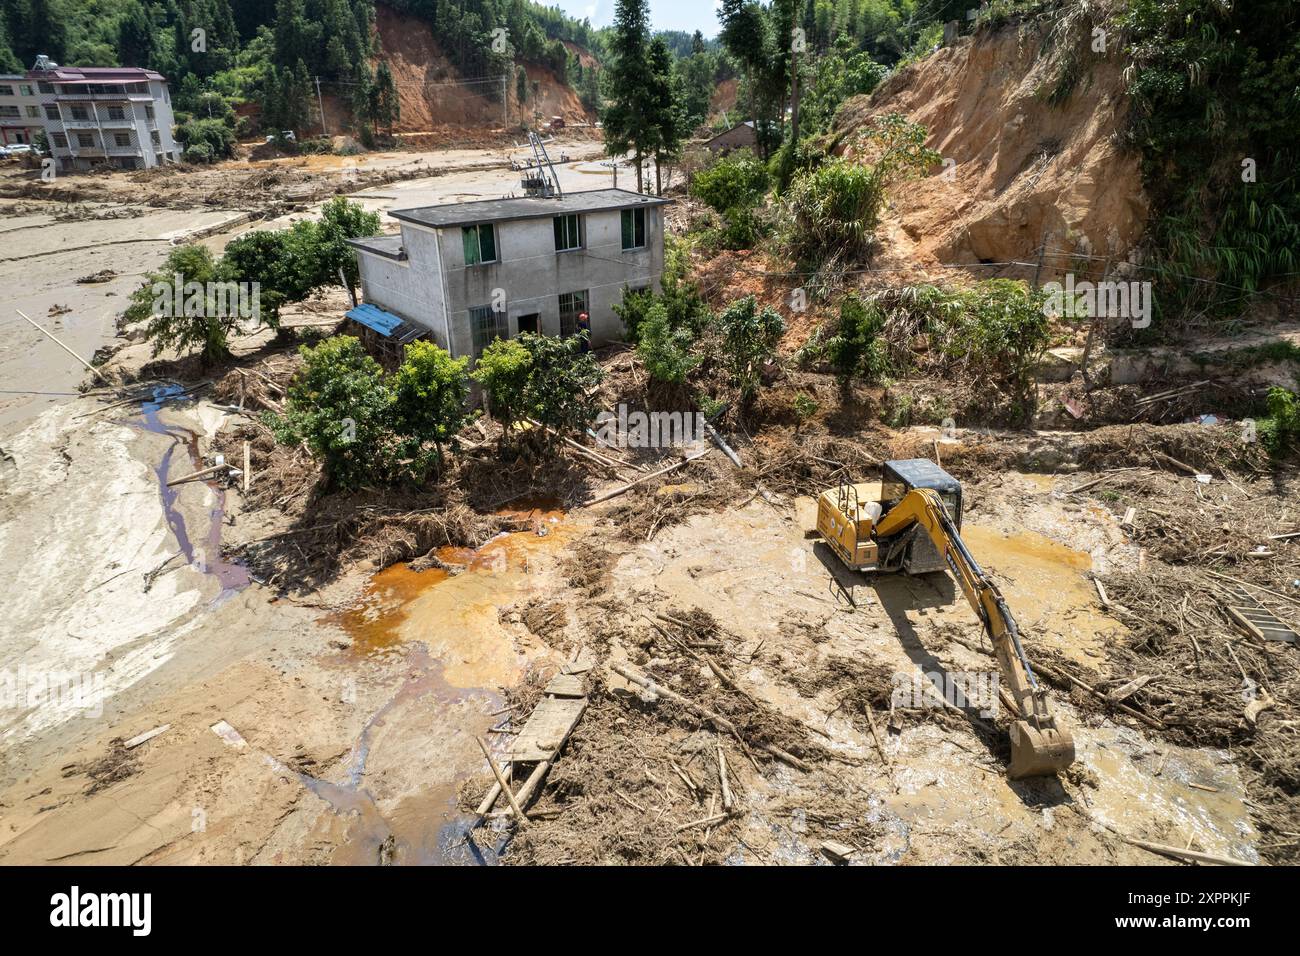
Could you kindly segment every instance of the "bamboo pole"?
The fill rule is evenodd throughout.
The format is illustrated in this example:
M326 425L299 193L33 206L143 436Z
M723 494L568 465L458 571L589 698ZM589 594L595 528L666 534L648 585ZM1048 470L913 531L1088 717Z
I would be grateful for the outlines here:
M102 382L107 385L112 385L101 371L92 365L60 340L52 333L37 323L21 310L15 309L16 313L53 341L90 371Z
M482 738L476 737L476 740L502 792L506 795L511 807L517 818L521 827L527 827L528 819L519 805L512 791L494 762L488 749Z
M589 505L605 501L622 494L634 487L652 478L658 477L676 470L693 461L710 453L713 449L707 449L664 468L646 475L622 486L597 496L586 503Z

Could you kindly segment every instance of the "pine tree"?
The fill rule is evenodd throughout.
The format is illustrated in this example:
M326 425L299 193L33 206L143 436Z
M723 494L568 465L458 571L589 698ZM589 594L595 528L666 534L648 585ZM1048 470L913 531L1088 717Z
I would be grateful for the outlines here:
M636 162L638 193L644 190L642 163L653 143L654 134L648 113L650 72L648 52L649 30L649 12L647 0L618 0L613 28L614 33L609 45L611 62L605 73L607 106L603 118L605 152L613 158L632 150Z
M377 70L373 98L374 103L373 118L375 123L384 125L391 138L394 123L400 118L400 106L394 81L387 62L381 62Z
M662 195L662 167L669 162L675 162L680 156L687 129L686 117L684 112L682 83L674 68L673 57L664 39L657 35L651 42L648 50L649 78L649 122L652 138L651 146L655 161L656 194Z

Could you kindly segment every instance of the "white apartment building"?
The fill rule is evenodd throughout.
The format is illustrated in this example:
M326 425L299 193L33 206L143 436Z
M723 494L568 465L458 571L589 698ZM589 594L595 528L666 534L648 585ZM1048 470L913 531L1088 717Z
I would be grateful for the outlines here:
M34 84L51 153L61 170L86 170L101 164L126 169L148 168L179 159L179 150L172 137L173 115L166 79L154 71L138 68L62 67L40 56L35 67L26 74L28 84Z
M37 134L43 127L43 112L34 82L24 74L0 74L0 146L33 143Z

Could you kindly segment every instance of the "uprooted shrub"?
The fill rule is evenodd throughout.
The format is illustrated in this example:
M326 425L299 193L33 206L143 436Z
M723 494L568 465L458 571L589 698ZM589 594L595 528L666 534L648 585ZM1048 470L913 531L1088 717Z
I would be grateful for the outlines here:
M720 347L722 362L739 391L742 402L752 398L760 382L763 366L775 356L778 344L785 330L785 324L780 314L770 307L759 309L753 295L735 302L718 316L716 326L721 338Z
M889 371L888 347L881 336L884 327L884 317L875 303L866 303L853 292L841 301L838 323L826 344L826 356L842 387L847 389L855 377L872 383L880 381Z
M1275 386L1270 389L1266 398L1267 416L1257 421L1257 435L1271 454L1281 456L1294 447L1300 447L1300 401L1295 394L1284 388Z
M739 150L719 159L710 166L697 172L690 186L690 194L720 213L739 207L752 207L761 202L769 186L768 168L748 150Z
M741 150L719 159L709 167L696 173L690 188L691 194L705 203L719 216L719 220L707 228L702 239L709 248L735 250L751 248L770 231L770 223L761 208L770 183L768 168L747 150Z
M883 291L864 300L867 307L877 309L884 318L881 335L888 343L888 360L894 368L905 369L916 359L911 346L919 335L929 338L928 362L941 372L968 372L996 390L1008 394L1021 417L1028 417L1035 408L1035 370L1051 338L1050 322L1044 308L1045 294L1018 281L995 278L957 289L926 284Z

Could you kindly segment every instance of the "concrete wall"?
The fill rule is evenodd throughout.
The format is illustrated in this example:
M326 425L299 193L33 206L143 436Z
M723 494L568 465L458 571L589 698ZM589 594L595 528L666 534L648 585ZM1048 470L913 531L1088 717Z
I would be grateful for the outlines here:
M621 214L619 210L584 214L584 248L563 252L555 251L553 218L496 222L497 263L465 265L461 227L433 229L403 222L402 235L408 261L399 263L365 251L358 253L364 299L430 330L434 340L456 357L474 355L469 309L504 302L509 336L520 333L519 317L537 313L539 331L556 336L560 333L560 294L587 291L593 347L623 339L623 324L612 308L622 300L625 287L659 289L663 265L663 207L646 207L646 247L625 252L621 247Z
M35 82L26 79L25 75L17 74L0 75L0 145L23 143L30 144L34 142L36 135L43 127L43 114L36 91Z
M559 253L555 250L553 218L497 222L498 263L465 266L461 228L440 229L440 242L447 273L447 302L457 355L472 354L473 343L468 310L504 298L510 336L519 334L519 317L535 313L539 316L539 331L553 335L560 334L560 294L585 291L588 295L593 347L623 339L624 327L612 307L622 299L624 288L653 287L657 292L663 268L663 232L661 207L647 207L646 211L646 247L625 252L621 247L621 211L615 210L583 214L583 248Z
M402 223L403 247L407 257L405 261L396 261L379 255L358 250L358 262L364 301L384 309L428 330L431 339L454 355L460 354L449 347L444 307L442 272L436 230Z
M706 145L711 151L724 153L743 148L754 148L757 143L757 135L753 127L742 124L717 136Z

